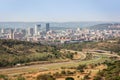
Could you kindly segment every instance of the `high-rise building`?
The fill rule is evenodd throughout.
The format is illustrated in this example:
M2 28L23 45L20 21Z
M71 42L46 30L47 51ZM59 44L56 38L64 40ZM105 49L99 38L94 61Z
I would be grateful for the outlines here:
M10 39L13 39L13 34L14 30L12 29L10 29Z
M50 27L49 23L46 23L46 31L47 33L50 29Z
M33 36L34 32L34 29L32 28L28 28L28 36Z
M41 25L39 24L40 25L35 25L35 35L40 35L38 34L41 30Z
M1 33L5 33L5 31L3 27L1 30Z

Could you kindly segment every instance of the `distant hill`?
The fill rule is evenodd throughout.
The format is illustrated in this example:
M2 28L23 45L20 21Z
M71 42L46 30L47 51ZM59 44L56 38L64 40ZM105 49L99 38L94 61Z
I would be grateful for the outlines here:
M113 23L115 24L109 23L106 23L102 24L98 24L90 27L90 29L101 30L105 29L108 30L120 30L120 23Z

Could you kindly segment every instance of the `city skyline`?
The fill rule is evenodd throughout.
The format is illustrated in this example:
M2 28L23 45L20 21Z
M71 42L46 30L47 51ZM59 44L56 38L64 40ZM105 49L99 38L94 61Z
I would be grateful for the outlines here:
M13 21L20 22L37 22L41 21L50 22L64 22L81 21L114 21L119 22L120 20L120 4L119 6L120 1L118 0L99 0L101 1L95 0L60 0L8 0L0 0L0 8L1 12L0 17L0 22L15 22Z

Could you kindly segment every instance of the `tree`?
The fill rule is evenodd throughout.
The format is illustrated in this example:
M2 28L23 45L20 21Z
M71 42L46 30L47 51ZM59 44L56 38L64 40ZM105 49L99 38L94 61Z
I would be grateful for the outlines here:
M79 72L84 72L84 70L86 67L86 65L79 65L77 68L77 70L81 71Z
M75 79L71 77L67 77L67 78L64 79L66 80L73 80Z

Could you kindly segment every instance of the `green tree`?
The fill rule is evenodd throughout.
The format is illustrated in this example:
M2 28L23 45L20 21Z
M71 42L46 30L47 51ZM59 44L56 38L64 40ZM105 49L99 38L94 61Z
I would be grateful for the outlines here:
M75 79L71 77L67 77L67 78L64 79L66 80L73 80Z
M79 65L77 68L77 70L81 71L79 72L84 72L84 70L86 67L86 65Z

